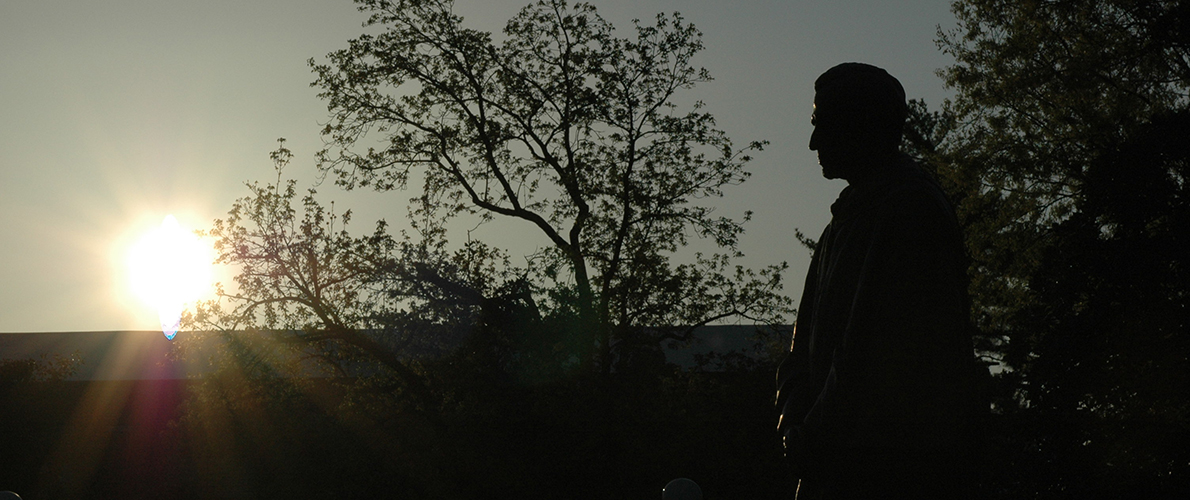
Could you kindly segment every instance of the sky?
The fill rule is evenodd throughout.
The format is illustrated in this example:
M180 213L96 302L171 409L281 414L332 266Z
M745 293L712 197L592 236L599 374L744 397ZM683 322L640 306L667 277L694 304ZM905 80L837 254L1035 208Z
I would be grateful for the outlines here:
M158 315L130 291L124 262L130 246L170 213L187 229L205 229L229 210L233 201L248 194L244 182L275 179L268 155L282 136L296 156L285 173L304 187L314 186L318 177L313 154L323 146L318 132L328 116L306 61L322 58L362 33L364 16L347 0L108 0L100 3L54 0L0 0L0 332L48 332L158 329ZM946 0L880 1L716 0L597 0L592 2L622 37L631 35L631 21L677 11L702 31L705 50L694 60L716 78L688 92L683 99L700 99L738 146L762 139L772 143L749 164L750 180L728 189L716 212L738 218L746 209L755 212L739 245L746 256L740 263L757 268L786 261L790 265L785 291L797 300L810 255L794 238L795 227L815 238L829 220L829 205L846 184L822 178L813 152L808 150L814 78L835 64L854 60L881 66L902 81L908 96L937 107L950 94L934 72L953 62L935 46L937 28L950 29L955 23ZM344 192L328 182L318 187L320 202L354 210L354 231L365 232L381 217L400 230L409 193ZM455 0L467 26L496 33L528 0ZM522 223L496 221L476 236L523 253L538 236Z

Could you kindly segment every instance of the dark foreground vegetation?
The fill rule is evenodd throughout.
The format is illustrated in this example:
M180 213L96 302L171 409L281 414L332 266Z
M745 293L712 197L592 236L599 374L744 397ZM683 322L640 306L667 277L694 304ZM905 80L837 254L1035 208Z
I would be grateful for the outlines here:
M24 498L160 498L164 499L329 497L346 498L654 498L666 482L677 477L693 477L712 498L782 498L792 488L773 430L770 374L760 371L684 372L666 368L654 373L616 376L601 384L579 381L528 386L511 384L494 374L453 370L458 379L435 412L414 411L390 413L384 421L368 418L340 405L352 380L274 381L271 390L290 393L287 397L260 399L231 371L200 380L112 381L31 381L7 386L3 401L0 419L5 438L0 446L0 487L20 492Z

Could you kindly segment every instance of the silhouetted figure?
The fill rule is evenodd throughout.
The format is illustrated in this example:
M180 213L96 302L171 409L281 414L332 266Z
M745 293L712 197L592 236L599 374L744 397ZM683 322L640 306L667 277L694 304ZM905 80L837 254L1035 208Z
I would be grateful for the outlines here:
M884 70L867 64L845 63L829 70L817 79L810 149L817 151L824 177L845 179L849 184L831 207L833 218L817 242L799 308L793 346L778 372L778 409L787 453L800 480L798 499L881 498L963 498L968 476L967 435L971 416L974 357L970 332L965 253L953 209L938 185L898 148L907 111L904 90L898 81Z

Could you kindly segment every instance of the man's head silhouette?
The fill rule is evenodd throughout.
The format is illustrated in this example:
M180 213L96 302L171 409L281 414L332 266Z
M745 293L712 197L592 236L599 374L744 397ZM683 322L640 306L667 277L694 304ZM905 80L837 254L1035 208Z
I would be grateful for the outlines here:
M831 179L840 178L852 181L862 178L897 153L907 112L904 90L899 81L883 69L863 63L844 63L827 70L815 82L815 111L811 118L814 127L809 146L811 150L817 151L824 176Z

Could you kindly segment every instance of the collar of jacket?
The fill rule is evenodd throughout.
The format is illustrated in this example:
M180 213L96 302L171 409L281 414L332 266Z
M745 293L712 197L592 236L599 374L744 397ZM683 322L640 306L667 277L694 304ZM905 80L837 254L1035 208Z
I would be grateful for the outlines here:
M907 179L924 175L913 159L906 154L900 152L897 156L868 175L850 182L831 206L831 211L835 220L845 219L880 201L883 195L893 186Z

